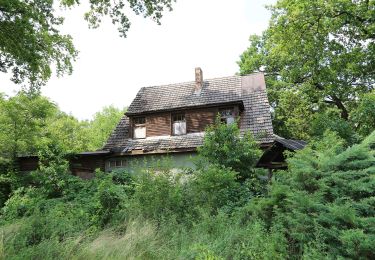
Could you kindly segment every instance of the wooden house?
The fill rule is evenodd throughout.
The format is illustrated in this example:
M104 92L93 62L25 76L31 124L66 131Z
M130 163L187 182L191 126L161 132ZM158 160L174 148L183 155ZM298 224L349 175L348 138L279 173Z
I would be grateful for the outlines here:
M206 127L214 123L215 119L219 114L222 122L229 124L239 118L239 126L241 133L251 132L262 149L268 151L267 155L263 156L258 166L268 168L272 161L280 158L270 153L283 151L288 148L274 135L272 126L270 108L267 96L264 74L258 73L242 76L233 76L209 79L204 79L201 68L195 68L195 81L158 86L146 87L141 88L102 149L98 151L81 153L70 158L71 169L74 174L84 178L91 178L96 167L106 171L111 171L118 168L131 168L141 162L150 161L150 158L157 159L168 157L175 167L193 166L189 157L196 155L197 147L202 145ZM280 144L285 148L280 149ZM24 162L30 162L26 158Z

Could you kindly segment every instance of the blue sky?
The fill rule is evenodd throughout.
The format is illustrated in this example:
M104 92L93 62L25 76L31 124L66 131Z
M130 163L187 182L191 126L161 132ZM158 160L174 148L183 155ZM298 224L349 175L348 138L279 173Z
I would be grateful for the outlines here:
M204 78L222 77L232 75L239 71L236 63L241 53L247 48L249 35L261 33L267 27L270 14L264 6L276 2L272 0L177 0L173 11L164 15L161 26L156 25L153 21L135 15L131 15L132 26L126 39L119 37L115 28L108 20L98 29L90 30L82 17L86 7L84 6L63 12L66 20L62 30L72 35L76 46L80 52L78 60L74 63L74 73L60 78L52 77L48 84L42 88L42 93L58 104L61 109L81 119L90 119L95 112L99 111L102 107L113 104L117 107L123 107L129 105L139 89L144 86L148 86L189 81L194 80L194 67L202 67ZM0 92L4 92L9 95L13 95L20 88L9 81L9 75L0 74Z

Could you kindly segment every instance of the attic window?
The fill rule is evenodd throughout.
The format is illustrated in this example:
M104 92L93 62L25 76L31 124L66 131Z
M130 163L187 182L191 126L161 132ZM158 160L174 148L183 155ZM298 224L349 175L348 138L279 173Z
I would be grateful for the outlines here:
M134 130L133 134L133 138L136 139L146 138L146 121L145 117L137 117L133 119Z
M173 118L173 126L172 124L173 135L182 135L186 134L186 124L185 115L183 114L174 114L172 120Z
M222 123L229 124L231 124L235 122L235 119L234 112L233 108L229 108L225 109L220 109L219 114L220 112L220 118Z

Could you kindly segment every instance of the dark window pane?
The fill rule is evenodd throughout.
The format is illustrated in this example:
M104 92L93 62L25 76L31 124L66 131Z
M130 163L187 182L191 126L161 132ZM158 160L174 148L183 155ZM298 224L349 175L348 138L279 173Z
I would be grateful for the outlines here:
M135 125L140 124L145 124L145 117L138 117L134 118L134 124L137 124Z
M174 115L173 116L173 122L184 121L185 121L185 115L183 114L176 114Z

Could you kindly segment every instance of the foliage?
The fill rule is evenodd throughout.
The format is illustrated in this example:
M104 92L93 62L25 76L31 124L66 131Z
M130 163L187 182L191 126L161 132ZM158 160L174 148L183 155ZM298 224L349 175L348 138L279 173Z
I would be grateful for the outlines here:
M55 69L58 76L68 73L72 73L73 68L72 63L76 58L78 53L73 44L71 36L62 34L60 30L65 18L56 15L55 7L60 4L60 7L72 7L81 4L76 0L45 1L33 0L0 0L0 71L5 73L11 71L13 76L12 81L18 84L23 83L27 80L31 90L39 89L51 76L52 71L51 64L55 64ZM159 1L149 0L144 1L132 0L109 1L105 0L89 1L91 9L85 14L85 18L93 29L98 27L104 17L109 17L113 24L117 25L121 36L125 36L130 26L130 22L126 14L128 8L138 15L140 14L146 17L150 17L159 24L164 9L171 10L172 0L163 0Z
M207 127L203 145L198 150L199 155L206 161L210 163L223 166L233 170L239 173L239 177L243 179L250 177L254 177L254 166L260 155L260 151L256 142L250 133L241 134L237 123L227 125L220 122L220 118L217 117L215 124Z
M59 148L53 146L45 151L46 165L33 174L32 186L19 188L11 197L1 211L0 231L3 235L1 257L8 259L29 258L58 259L100 259L104 258L181 259L290 259L353 258L372 259L374 242L374 198L375 132L359 144L346 148L346 142L331 132L326 132L320 140L310 142L307 148L289 158L290 170L276 173L275 179L268 187L268 193L257 197L251 190L251 183L236 181L238 173L223 166L212 164L204 168L182 172L173 171L164 167L148 168L136 174L118 171L114 173L98 173L93 180L83 180L64 173L64 160L58 156ZM55 192L56 186L51 184L51 180L58 180L63 187L62 192Z
M1 0L0 6L0 71L5 72L11 71L13 75L12 80L18 84L28 80L31 87L37 87L44 83L50 78L52 70L49 63L55 62L57 75L72 72L72 61L77 57L77 52L74 47L71 37L60 33L59 28L63 22L63 18L57 17L54 13L53 1L34 1L12 0Z
M87 134L88 138L89 145L88 150L94 150L99 149L103 147L109 136L120 120L123 115L126 111L126 108L121 110L116 108L113 106L107 106L100 111L95 114L93 118L89 123L89 129Z
M374 152L375 142L375 132L374 132L360 144L344 149L342 140L332 133L327 133L322 140L312 143L305 149L297 153L294 157L289 159L290 170L287 174L281 172L280 181L272 185L269 197L260 199L248 206L247 218L251 216L259 216L270 225L277 223L283 227L288 241L288 250L290 255L294 255L298 258L304 255L328 256L332 258L373 259L374 255L373 247L375 242L373 221L375 214L374 207L375 183L374 174L375 156Z
M213 165L203 170L198 170L192 177L191 184L191 191L190 200L196 205L201 205L201 207L205 207L212 212L216 212L224 207L229 207L233 206L238 198L236 195L240 193L241 184L237 182L237 177L238 173L218 166Z
M328 109L336 108L339 112L333 120L337 117L349 122L353 130L356 124L352 121L356 108L360 106L361 98L374 88L375 45L374 38L374 21L375 13L373 1L332 0L328 1L292 0L280 0L274 5L269 7L272 13L272 17L268 29L260 36L254 35L250 37L250 46L241 56L239 63L241 74L261 71L266 73L269 98L274 111L273 119L275 123L276 132L284 137L303 138L310 136L310 114L323 113ZM296 101L295 106L290 106Z
M89 133L91 129L89 123L85 121L80 121L71 115L67 115L67 114L61 111L57 111L54 115L46 119L46 125L42 132L44 138L40 140L39 150L40 150L49 143L54 143L59 146L66 153L75 153L84 151L88 151L91 144L91 141ZM97 149L96 146L93 150Z
M36 153L37 141L42 138L42 133L43 129L46 125L46 120L56 112L56 106L46 98L38 95L31 95L24 92L20 92L15 96L7 99L3 98L0 102L0 156L4 162L14 160L16 156L24 154L31 154Z
M356 130L360 135L364 137L370 134L375 128L375 91L371 91L373 92L365 94L360 98L360 103L356 109L353 113L353 122L354 122L356 126Z
M96 114L93 120L89 121L80 121L72 116L60 111L58 107L52 102L46 98L38 94L32 94L22 91L12 97L0 96L0 169L4 172L11 168L16 157L26 155L37 155L38 151L48 150L48 147L54 146L59 148L64 154L75 153L90 150L100 149L123 113L122 111L111 106L104 109Z
M323 113L315 114L312 121L310 126L311 128L311 135L315 137L323 137L324 133L328 130L335 132L339 137L343 139L349 144L353 144L357 142L359 138L349 121L346 121L338 116L339 112L335 109L328 109Z

